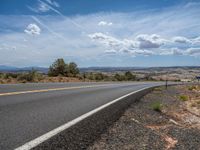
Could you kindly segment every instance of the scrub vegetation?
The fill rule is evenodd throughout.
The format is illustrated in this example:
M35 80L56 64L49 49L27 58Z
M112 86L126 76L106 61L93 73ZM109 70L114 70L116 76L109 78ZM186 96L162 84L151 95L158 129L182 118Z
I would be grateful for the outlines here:
M34 68L30 71L19 72L19 73L14 72L0 73L0 83L17 83L36 82L69 82L88 81L133 81L137 80L135 75L133 74L129 71L112 74L109 74L101 72L80 72L78 66L75 62L71 62L67 63L61 58L59 58L51 65L50 66L47 74L36 71Z

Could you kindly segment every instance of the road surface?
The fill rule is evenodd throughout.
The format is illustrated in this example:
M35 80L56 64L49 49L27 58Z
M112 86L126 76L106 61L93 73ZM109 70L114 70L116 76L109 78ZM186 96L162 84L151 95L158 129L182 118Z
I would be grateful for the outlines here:
M147 87L164 84L160 82L126 82L122 83L54 83L36 84L38 83L26 84L0 85L0 149L2 150L15 149L36 138L66 123L90 111L131 92Z

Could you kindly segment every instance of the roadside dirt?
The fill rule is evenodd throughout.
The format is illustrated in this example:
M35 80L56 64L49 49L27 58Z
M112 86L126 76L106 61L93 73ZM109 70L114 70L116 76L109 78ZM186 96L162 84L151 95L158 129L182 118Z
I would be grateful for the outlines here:
M100 138L91 146L87 149L92 150L147 150L145 149L152 150L200 150L200 86L190 85L182 85L180 86L172 86L167 89L163 88L156 88L155 90L148 94L139 101L134 103L128 108L120 119L116 122L108 129L106 133L102 134Z
M66 77L61 77L57 76L59 77L43 77L42 79L34 81L31 82L34 83L55 83L62 82L60 83L69 82L83 82L83 80L79 79L80 78ZM11 78L7 79L0 79L0 84L12 84L23 83L27 83L29 82L25 80L19 81L15 78ZM86 80L84 81L89 81L90 80ZM29 83L31 83L30 81Z

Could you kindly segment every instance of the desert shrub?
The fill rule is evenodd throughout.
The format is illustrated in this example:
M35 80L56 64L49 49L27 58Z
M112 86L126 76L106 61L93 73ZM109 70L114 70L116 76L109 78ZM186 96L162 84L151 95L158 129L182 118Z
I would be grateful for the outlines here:
M156 111L161 112L163 106L161 102L154 102L150 105L151 109L152 109Z
M188 89L189 90L191 91L196 89L196 86L189 86Z
M188 96L184 95L180 95L179 98L181 101L187 101L188 100Z
M89 72L91 73L84 73L82 76L83 79L87 79L86 78L90 80L101 81L107 81L111 80L108 76L102 73L98 72L99 73L95 73Z
M104 75L101 73L95 73L94 76L95 80L100 81L100 80L104 80Z
M153 90L155 91L162 91L162 88L160 87L158 87Z
M126 71L124 75L125 77L124 76L125 80L130 81L136 80L136 76L134 75L129 71L127 71L127 73Z
M0 73L0 79L3 79L4 77L4 73Z
M118 81L124 81L125 80L125 76L123 75L121 75L117 73L114 75L114 78Z
M116 73L114 76L114 80L119 81L132 81L136 80L136 75L134 75L129 71L128 71L123 74Z
M43 79L43 78L42 74L39 73L35 70L33 69L27 73L23 73L19 74L17 79L20 81L25 82L33 82Z

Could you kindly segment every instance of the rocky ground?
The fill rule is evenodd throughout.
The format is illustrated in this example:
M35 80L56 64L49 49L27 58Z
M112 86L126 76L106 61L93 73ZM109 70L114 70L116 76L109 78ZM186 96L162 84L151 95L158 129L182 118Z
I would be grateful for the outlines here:
M90 150L120 150L124 149L141 150L184 150L200 150L200 86L190 85L183 85L179 86L172 86L167 89L163 88L157 88L152 92L148 94L139 101L132 104L129 109L127 109L121 118L110 127L93 145L88 148Z

